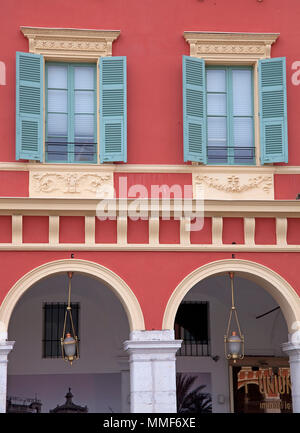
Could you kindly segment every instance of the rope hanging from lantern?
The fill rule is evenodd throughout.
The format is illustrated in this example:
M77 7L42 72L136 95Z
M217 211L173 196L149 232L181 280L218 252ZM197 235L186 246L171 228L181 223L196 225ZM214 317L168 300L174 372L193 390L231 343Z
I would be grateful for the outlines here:
M63 332L61 340L62 357L65 361L70 362L71 366L73 361L78 359L79 357L78 337L76 336L74 324L72 315L71 298L71 281L73 276L73 272L68 272L68 302L65 314L64 321ZM71 328L70 332L66 333L68 314L70 320Z

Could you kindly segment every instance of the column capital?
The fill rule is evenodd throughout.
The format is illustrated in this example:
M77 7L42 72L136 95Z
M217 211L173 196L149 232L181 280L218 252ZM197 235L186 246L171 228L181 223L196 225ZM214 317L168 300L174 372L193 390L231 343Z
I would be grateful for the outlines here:
M150 331L132 331L130 334L130 340L124 342L124 349L130 353L130 357L131 412L136 413L155 413L159 412L166 413L176 413L176 353L181 345L182 340L174 340L174 330L152 330Z
M131 354L148 354L152 353L163 354L168 354L175 355L177 351L181 346L182 340L174 340L174 331L166 330L161 331L133 331L129 334L131 339L124 342L124 350L128 351Z
M6 362L8 354L10 353L14 346L15 342L15 341L0 340L0 362Z
M300 362L300 341L290 341L286 343L283 343L282 346L282 350L288 354L290 358L290 361L296 361Z

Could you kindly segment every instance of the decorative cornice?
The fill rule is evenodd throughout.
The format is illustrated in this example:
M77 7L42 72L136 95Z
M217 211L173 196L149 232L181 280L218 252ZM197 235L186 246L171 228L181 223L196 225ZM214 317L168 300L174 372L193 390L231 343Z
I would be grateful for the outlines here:
M231 173L233 166L205 166L201 165L175 164L115 164L102 164L98 165L84 164L80 164L80 171L106 172L127 173L187 173L204 174L217 173L221 171ZM79 169L78 164L50 164L34 163L12 162L0 162L0 171L49 171L78 171ZM296 174L300 175L300 166L246 166L247 172L257 173L261 172L269 174L287 174L291 175ZM245 166L234 166L234 170L241 173L245 172Z
M98 208L99 198L35 198L21 197L23 198L2 197L0 200L0 215L60 215L95 215ZM212 217L268 217L273 218L277 217L300 218L300 202L296 200L238 200L232 201L226 200L204 200L204 208L205 216ZM178 212L178 206L183 204L181 199L161 199L158 201L155 199L117 199L110 202L110 210L118 215L124 216L124 212L135 207L145 213L148 208L148 216L151 217L151 212L158 210L159 214L169 209L171 217ZM196 208L196 200L192 200L192 209Z
M24 27L20 27L21 31L29 41L29 52L46 56L51 58L84 59L95 60L102 56L112 56L112 42L119 37L120 31L104 30L67 29L63 28Z
M184 33L184 37L190 45L190 56L199 57L212 61L229 61L231 62L244 60L245 61L256 61L261 58L269 58L271 54L271 45L275 42L279 35L278 33L235 33L213 32L192 32L188 31Z

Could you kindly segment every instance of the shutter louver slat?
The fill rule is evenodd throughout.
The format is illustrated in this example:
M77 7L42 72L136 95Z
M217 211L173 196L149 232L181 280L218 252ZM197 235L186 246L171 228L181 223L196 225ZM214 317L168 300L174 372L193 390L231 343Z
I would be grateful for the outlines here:
M17 52L16 55L16 159L24 159L42 161L43 157L43 56L29 53L23 53Z
M126 152L127 148L126 137L127 121L126 117L127 113L126 101L126 57L104 57L100 59L100 150L100 162L108 162L121 161L126 162L127 158Z
M286 91L285 58L275 58L271 59L264 59L259 61L259 81L260 103L260 127L261 149L261 163L288 162L287 118Z
M206 110L205 77L205 62L201 59L185 56L183 56L183 121L184 143L184 161L193 161L206 163L207 159L206 150Z

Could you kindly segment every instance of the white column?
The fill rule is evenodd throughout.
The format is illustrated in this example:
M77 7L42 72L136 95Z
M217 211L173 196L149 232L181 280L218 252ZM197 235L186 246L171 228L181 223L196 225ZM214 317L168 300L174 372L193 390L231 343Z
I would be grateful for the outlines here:
M6 405L7 385L7 369L8 355L13 348L15 342L12 341L0 340L0 413L5 413L6 411Z
M130 407L132 413L176 413L176 353L181 345L181 340L174 340L174 330L166 330L162 331L132 331L130 334L130 340L124 342L124 349L128 351L130 356L129 360L130 364Z
M295 332L292 336L289 343L284 343L282 347L283 351L287 353L289 356L290 370L292 391L292 395L293 413L300 413L300 331ZM298 333L299 335L294 335Z

